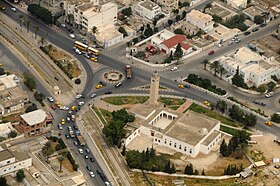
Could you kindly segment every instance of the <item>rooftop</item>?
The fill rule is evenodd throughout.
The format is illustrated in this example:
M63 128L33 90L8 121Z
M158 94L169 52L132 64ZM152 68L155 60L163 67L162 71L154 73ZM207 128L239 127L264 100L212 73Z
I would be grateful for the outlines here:
M169 125L173 125L165 132L165 136L166 135L192 145L194 146L202 140L208 132L212 130L219 122L218 120L199 114L189 110L181 116L180 116Z
M93 16L94 16L99 13L109 9L115 7L117 8L117 4L112 2L108 2L108 3L101 5L96 6L92 6L91 8L86 9L86 12L84 12L83 16L88 19Z
M68 4L73 5L79 5L85 3L90 3L91 0L65 0Z
M5 160L10 159L14 157L9 151L10 150L5 149L5 150L0 151L0 162Z
M240 61L242 64L245 63L249 62L250 61L257 61L262 60L261 56L258 54L254 52L250 49L246 47L244 47L240 48L236 53L235 56L236 60Z
M153 9L158 7L159 8L158 4L155 3L149 0L145 0L147 1L143 1L139 3L139 5L145 7L145 8L151 10L149 11L155 10Z
M3 133L11 131L12 127L11 122L7 122L9 123L1 123L0 126L0 133Z
M175 47L173 46L177 46L180 42L182 48L186 50L190 48L190 45L189 45L185 43L184 43L186 39L187 38L183 35L177 34L176 35L166 40L161 43L162 44L169 48L169 49Z
M18 149L14 148L11 148L10 151L11 154L15 157L16 161L22 161L30 158L30 156L26 153L22 151L17 148Z
M11 75L4 74L6 75L1 75L0 78L0 83L3 83L5 86L5 88L11 88L17 86L19 82L19 78L14 74L9 74Z
M110 40L114 38L122 35L123 34L119 32L114 25L105 25L107 26L98 27L98 30L100 32L96 35L98 36L96 36L99 41L102 40L104 42Z
M250 6L250 7L242 11L245 13L250 14L248 15L255 17L253 16L260 15L264 12L266 12L260 8L256 6Z
M229 1L233 2L238 6L242 5L244 2L247 2L247 0L231 0Z
M201 12L197 10L193 9L190 13L187 14L187 17L191 17L191 19L202 22L208 22L212 20L212 16Z
M46 112L41 109L38 110L37 110L24 114L20 115L20 116L27 124L31 126L41 123L45 120L47 116Z
M0 91L0 104L5 108L13 106L22 102L22 103L28 100L28 96L26 92L20 87L16 86L2 91Z
M209 135L203 142L202 144L206 146L207 146L221 133L219 131L215 131Z
M79 9L77 10L84 11L93 7L94 7L96 6L91 3L86 3L81 5L80 5L75 8Z

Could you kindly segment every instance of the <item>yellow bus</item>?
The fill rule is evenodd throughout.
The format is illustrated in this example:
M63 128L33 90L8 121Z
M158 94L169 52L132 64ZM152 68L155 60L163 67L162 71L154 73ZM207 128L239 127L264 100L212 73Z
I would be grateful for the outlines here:
M88 47L87 52L90 53L91 53L96 56L99 55L99 51L96 49L92 47Z
M86 50L88 47L88 46L78 41L75 41L74 46L75 47L79 49L79 50L86 51Z

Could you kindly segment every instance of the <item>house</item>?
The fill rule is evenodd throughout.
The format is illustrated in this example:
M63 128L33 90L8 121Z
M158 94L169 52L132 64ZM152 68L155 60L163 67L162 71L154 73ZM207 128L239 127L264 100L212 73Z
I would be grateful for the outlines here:
M19 86L15 86L15 87L10 88L0 91L0 115L7 115L5 116L18 112L23 111L25 103L29 102L29 98L27 93L20 87Z
M32 161L31 157L27 154L18 149L10 150L1 148L0 151L0 176L6 175L7 174L12 173L21 169L24 169L29 167L32 166Z
M226 0L226 3L236 9L242 9L246 8L247 4L247 0Z
M9 88L12 88L19 85L20 82L18 77L14 74L9 74L11 75L3 74L5 75L1 75L0 78L0 91L2 91Z
M25 134L25 136L28 136L37 134L43 132L44 130L47 126L47 124L51 123L52 119L52 117L48 116L46 112L41 109L20 115L20 124L14 127L18 128L16 129L18 130Z
M258 15L264 16L262 15L264 14L262 13L267 12L257 6L250 6L250 7L244 10L243 11L244 14L250 18L250 20L254 22L254 17Z
M64 3L65 14L66 12L66 17L67 19L68 15L73 15L75 25L88 31L88 32L95 26L97 27L105 25L110 24L114 25L115 24L117 20L117 16L118 8L116 3L110 2L107 3L102 5L98 5L95 1L65 1L69 3L65 4Z
M0 126L0 137L4 137L7 138L11 132L12 132L13 128L11 124L11 122L7 122L9 123L1 123Z
M105 25L107 26L98 27L98 34L96 34L96 38L99 43L105 48L107 48L116 44L122 41L123 41L123 34L119 32L115 26L113 25Z
M207 32L213 29L214 21L212 21L212 16L201 12L197 10L192 10L191 12L186 15L186 21L197 27L206 32Z
M188 44L184 41L186 41L186 37L184 35L176 34L176 35L168 39L161 42L158 46L161 51L166 53L169 54L171 53L172 50L173 55L176 50L177 45L180 43L181 47L183 51L184 55L189 54L191 51L192 53L192 47Z
M242 47L235 53L228 56L222 56L219 60L221 64L231 76L230 75L230 79L236 72L236 69L239 68L240 73L244 78L245 84L246 82L249 86L253 85L257 87L258 87L262 84L264 84L268 83L272 80L271 77L275 75L278 79L280 76L280 70L278 65L276 61L272 59L271 58L267 59L257 53L253 51L247 47Z
M142 1L138 3L134 6L134 11L135 11L141 16L150 20L152 20L157 16L160 14L161 14L161 7L157 4L149 0L145 0L143 1Z
M178 9L178 6L179 0L155 0L154 2L158 4L163 10L169 12L167 13L171 13L173 9L174 10Z

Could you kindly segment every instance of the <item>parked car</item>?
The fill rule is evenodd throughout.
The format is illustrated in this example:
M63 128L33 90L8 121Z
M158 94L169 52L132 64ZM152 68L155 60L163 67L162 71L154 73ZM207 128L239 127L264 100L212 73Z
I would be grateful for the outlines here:
M72 34L75 32L70 28L66 29Z
M60 130L64 129L63 128L61 124L58 124L58 129Z
M87 155L83 156L86 158L84 159L89 159L89 156Z
M263 106L266 106L266 103L260 102L262 101L254 100L253 99L253 103Z
M210 103L208 101L204 101L203 104L206 106L210 106Z
M70 38L75 39L75 35L71 33L69 35Z
M102 85L102 86L106 86L106 83L101 81L98 83Z
M83 101L81 101L77 104L80 106L84 105L86 103Z
M94 87L97 89L101 89L103 86L100 84L98 84Z
M75 52L76 53L80 55L83 53L78 49L76 49Z
M182 89L184 88L184 85L183 84L179 84L178 87Z
M51 97L49 97L47 98L49 102L54 102L54 99Z
M216 52L214 50L210 50L212 51L209 51L208 55L212 55Z
M247 31L243 34L246 36L250 34L252 32L248 31Z
M265 125L272 126L272 123L270 121L266 121L265 124Z
M88 45L88 41L84 38L80 39L82 40L82 43Z
M95 94L94 92L93 95L92 93L90 97L93 98L97 96L96 92Z
M176 66L173 67L169 70L174 71L175 71L179 68Z
M66 28L66 26L63 22L60 26L64 28Z
M84 96L81 94L77 94L75 98L78 99L82 98Z
M85 151L88 155L90 152L91 151L87 148L86 147Z
M82 154L83 154L83 149L78 149L79 153Z
M87 53L85 53L84 56L85 58L90 59L90 55Z
M17 10L14 6L13 8L12 6L11 11L16 12L17 12Z
M66 139L69 139L70 137L70 135L69 134L65 134Z
M86 166L86 169L89 171L91 171L91 168L88 166Z
M94 158L90 158L90 161L93 162L94 162Z
M260 28L256 27L252 29L252 32L255 32L259 30L259 29Z
M72 143L76 146L78 146L78 142L76 141L75 141Z
M267 98L269 98L273 96L274 92L269 92L264 96Z
M267 23L263 23L259 26L264 27L268 24Z
M105 91L104 95L105 94L112 94L112 92L110 91Z
M93 172L91 170L89 173L92 178L96 177L95 176Z
M51 107L53 110L57 110L55 109L57 108L55 104L52 104Z

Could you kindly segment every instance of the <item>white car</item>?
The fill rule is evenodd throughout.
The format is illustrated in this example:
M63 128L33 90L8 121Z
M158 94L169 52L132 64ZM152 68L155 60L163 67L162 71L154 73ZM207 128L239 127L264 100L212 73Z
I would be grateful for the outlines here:
M265 97L268 98L272 97L274 93L275 92L270 92L266 94Z
M62 23L61 26L61 27L66 28L66 25Z
M54 99L51 97L46 98L51 102L54 102Z
M60 130L64 129L63 128L61 124L58 124L58 129Z
M64 105L64 110L67 111L69 110L69 107L65 106Z
M83 149L78 149L79 153L82 154L83 154Z
M97 94L93 93L93 95L92 93L90 97L93 98L97 96Z
M78 49L76 49L75 52L76 53L80 55L83 53Z
M78 99L79 99L84 95L80 94L77 94L75 98Z
M93 172L91 170L89 173L92 178L96 177L95 176Z
M70 33L69 36L70 38L74 39L75 37L75 35Z
M16 12L17 10L14 6L13 8L12 6L11 11Z
M83 101L81 101L77 104L80 106L84 105L86 103Z
M175 71L179 68L177 66L173 66L175 67L171 68L171 71Z

